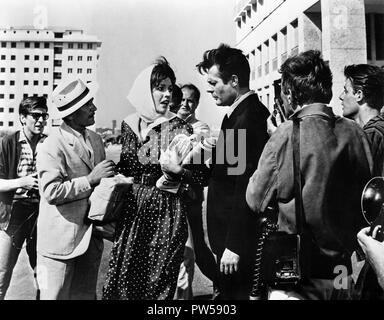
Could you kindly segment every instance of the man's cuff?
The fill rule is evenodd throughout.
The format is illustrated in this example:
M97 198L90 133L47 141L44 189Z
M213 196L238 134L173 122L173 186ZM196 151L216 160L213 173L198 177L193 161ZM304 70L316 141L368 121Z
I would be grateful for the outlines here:
M89 183L88 179L84 176L85 177L81 177L73 179L73 180L77 180L76 183L77 181L78 190L81 192L86 192L92 189L90 184Z

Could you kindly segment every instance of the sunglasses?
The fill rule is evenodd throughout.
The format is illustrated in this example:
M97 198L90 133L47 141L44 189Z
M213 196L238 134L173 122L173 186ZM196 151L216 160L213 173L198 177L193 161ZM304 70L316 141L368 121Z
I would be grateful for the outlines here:
M37 113L39 112L33 113L31 112L27 114L33 117L35 121L38 121L42 116L43 121L45 121L49 118L49 114L47 113Z

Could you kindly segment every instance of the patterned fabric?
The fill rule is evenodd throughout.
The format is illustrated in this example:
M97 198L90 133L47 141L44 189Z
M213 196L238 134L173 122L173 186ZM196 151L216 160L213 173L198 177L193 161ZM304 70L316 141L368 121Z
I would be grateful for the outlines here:
M27 176L36 173L36 159L37 151L36 153L37 147L33 151L25 135L23 129L20 132L19 142L21 147L21 152L19 161L17 169L17 175L19 178ZM22 188L18 188L15 193L15 198L28 198L27 194L28 190ZM39 143L43 142L44 139L40 138Z
M141 184L143 174L154 178L147 181L155 182L163 174L158 162L159 152L182 130L188 134L192 134L192 128L179 118L175 117L167 123L156 127L149 133L149 137L144 144L124 121L122 125L123 141L121 159L118 165L118 171L126 176L132 176L135 180L128 204L124 210L123 218L118 222L114 245L112 249L106 283L103 290L103 299L151 300L158 299L172 299L175 291L179 269L183 259L184 246L188 236L186 216L186 207L179 195L160 190L150 182ZM197 168L192 171L192 181L201 185L205 182L203 172Z

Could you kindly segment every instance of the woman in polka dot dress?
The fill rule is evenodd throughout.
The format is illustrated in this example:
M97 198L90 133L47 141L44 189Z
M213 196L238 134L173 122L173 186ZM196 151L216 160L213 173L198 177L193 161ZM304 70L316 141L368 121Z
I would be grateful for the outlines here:
M193 165L183 168L175 164L160 166L159 161L160 151L165 150L174 137L181 132L190 136L193 132L192 127L168 111L168 105L171 97L172 87L176 81L174 73L165 58L161 58L155 64L142 71L135 81L128 97L129 102L135 107L137 113L127 117L122 124L123 145L118 171L126 176L134 177L133 189L121 219L117 225L115 239L109 262L109 269L103 291L103 299L153 300L158 299L172 299L175 291L179 269L183 259L184 247L188 236L185 201L184 196L160 190L155 186L157 179L163 175L163 171L181 180L182 185L194 184L206 185L208 174L205 165Z

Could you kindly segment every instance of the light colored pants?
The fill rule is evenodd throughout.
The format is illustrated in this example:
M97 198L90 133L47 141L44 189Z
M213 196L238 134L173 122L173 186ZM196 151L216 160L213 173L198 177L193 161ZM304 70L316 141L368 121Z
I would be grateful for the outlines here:
M98 272L101 260L104 244L102 239L98 237L92 236L87 250L83 255L67 260L61 260L45 257L38 253L37 256L37 278L41 292L40 297L41 300L96 300L96 291Z

